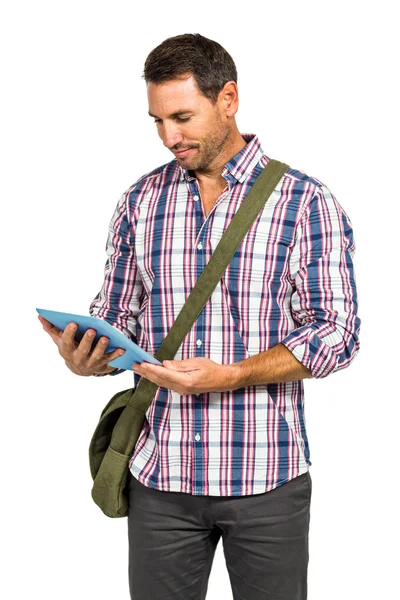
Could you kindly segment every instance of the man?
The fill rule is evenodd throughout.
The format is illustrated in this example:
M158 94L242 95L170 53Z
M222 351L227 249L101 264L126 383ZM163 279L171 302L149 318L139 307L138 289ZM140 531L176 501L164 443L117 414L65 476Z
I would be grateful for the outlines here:
M355 248L350 220L325 184L294 169L288 169L238 249L221 280L172 361L164 361L163 367L144 363L133 366L135 386L142 376L159 385L130 461L128 530L130 543L129 572L132 599L205 599L215 549L221 536L234 600L304 600L307 595L308 538L311 491L309 447L305 428L302 379L322 378L349 365L358 352L360 323L352 260ZM269 161L254 134L240 134L234 119L238 108L237 72L232 58L219 44L199 35L184 35L167 39L150 53L144 67L150 113L162 142L176 158L144 176L123 194L110 221L104 284L90 305L90 314L107 320L153 355L175 321L185 301L255 179ZM107 339L100 340L93 350L90 329L78 345L71 324L63 333L42 320L72 372L85 376L116 375L122 371L107 364L124 351L106 353Z

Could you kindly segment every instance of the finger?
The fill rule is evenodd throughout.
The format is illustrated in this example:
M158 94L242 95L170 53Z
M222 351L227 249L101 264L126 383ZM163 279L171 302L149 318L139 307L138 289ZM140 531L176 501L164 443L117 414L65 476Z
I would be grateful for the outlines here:
M92 357L94 360L103 359L108 345L109 343L109 338L102 336L98 341L95 347L93 348Z
M168 369L176 371L185 372L187 372L197 370L200 368L198 364L189 364L189 360L187 358L185 361L173 360L164 360L163 362L163 366Z
M124 354L126 350L119 348L105 354L109 341L107 337L102 336L98 341L96 345L93 350L88 363L92 366L102 366Z
M58 334L62 333L60 329L59 329L46 319L40 315L39 314L38 318L42 325L44 330L47 332L57 333Z
M140 365L132 365L134 372L138 373L142 377L154 383L160 387L171 389L181 394L188 394L192 393L187 387L186 377L182 374L176 373L173 374L164 368L150 363L143 363Z
M104 357L107 361L107 363L116 358L125 354L125 350L121 348L120 348L106 354L104 354Z
M156 374L161 374L166 373L166 369L165 367L144 361L145 362L139 363L133 363L132 366L133 369L136 370L143 372L145 371L149 372L153 372Z
M59 345L59 350L61 355L65 358L70 358L73 351L77 348L78 344L75 340L75 334L78 328L77 324L70 322L62 333L61 339L61 343Z
M40 315L39 314L39 319L43 327L43 328L50 336L57 345L59 345L63 331L58 328L55 326L50 322Z
M182 376L178 373L172 373L162 366L160 366L150 363L145 363L145 362L138 365L136 364L132 365L132 368L135 372L159 385L164 385L165 387L166 382L174 384L178 384L182 382Z
M91 355L93 342L95 338L96 334L96 330L90 328L87 329L79 342L74 341L73 352L73 363L79 368L89 368L90 366L89 359Z

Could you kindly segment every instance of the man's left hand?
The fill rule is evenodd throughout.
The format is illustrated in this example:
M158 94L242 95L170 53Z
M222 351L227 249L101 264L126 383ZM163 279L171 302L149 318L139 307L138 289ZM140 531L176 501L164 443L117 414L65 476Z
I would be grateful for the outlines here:
M163 367L149 363L132 364L132 367L134 372L162 387L170 389L182 395L199 394L209 392L218 392L236 389L235 380L236 368L232 365L221 365L207 358L192 358L184 360L167 360L163 361Z

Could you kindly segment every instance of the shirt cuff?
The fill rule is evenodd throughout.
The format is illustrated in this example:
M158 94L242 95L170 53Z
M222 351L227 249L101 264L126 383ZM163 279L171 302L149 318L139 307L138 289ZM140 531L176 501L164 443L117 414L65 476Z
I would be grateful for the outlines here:
M323 378L338 369L338 356L332 348L322 341L315 330L309 326L303 326L293 331L280 342L306 367L310 370L313 378Z

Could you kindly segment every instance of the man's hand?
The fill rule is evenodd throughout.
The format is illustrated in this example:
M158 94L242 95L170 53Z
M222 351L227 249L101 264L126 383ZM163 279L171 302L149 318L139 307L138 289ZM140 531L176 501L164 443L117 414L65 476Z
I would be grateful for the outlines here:
M227 365L221 365L207 358L195 358L173 361L163 361L163 366L146 363L132 365L133 371L162 387L171 389L183 395L188 394L199 394L205 392L216 392L234 390L244 387L256 385L265 385L272 383L290 382L312 377L311 371L300 362L284 344L280 343L268 350L238 362Z
M171 389L182 395L200 394L207 392L215 392L226 391L236 389L236 371L234 365L221 365L207 358L194 358L173 361L167 360L163 361L163 366L160 366L145 362L132 365L133 371L138 374L162 387Z
M76 324L72 322L68 324L64 331L60 330L40 315L39 319L44 329L52 339L54 343L58 346L58 350L68 368L75 374L82 376L91 376L95 374L107 374L117 369L107 364L126 352L122 349L119 349L104 355L109 339L105 337L101 337L93 350L91 350L92 344L95 337L95 332L92 328L87 330L79 343L74 339L77 328Z

